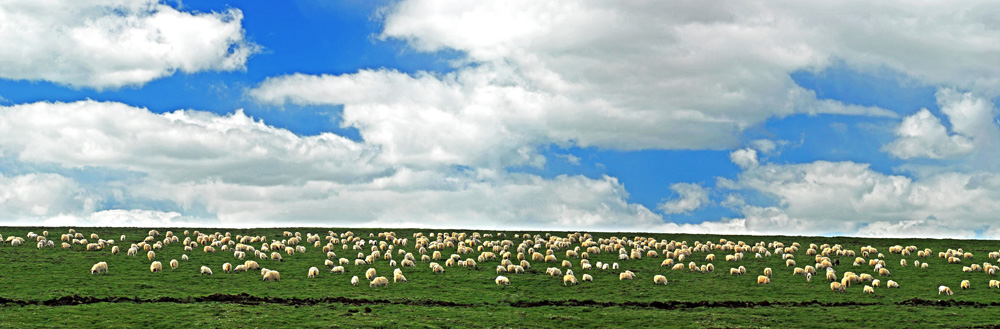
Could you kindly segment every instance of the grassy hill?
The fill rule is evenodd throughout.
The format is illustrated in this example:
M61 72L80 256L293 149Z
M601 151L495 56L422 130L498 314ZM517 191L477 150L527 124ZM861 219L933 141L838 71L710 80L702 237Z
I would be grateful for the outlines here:
M1000 243L986 240L877 239L838 237L741 236L597 232L465 231L405 229L289 228L259 229L197 229L163 228L148 244L165 241L168 230L179 240L153 250L165 269L159 273L149 272L150 261L140 246L138 256L126 256L127 248L148 238L149 228L73 228L88 241L62 249L62 237L70 228L0 227L4 241L17 236L26 240L18 247L7 241L0 248L0 327L175 327L197 325L216 327L677 327L793 327L854 328L986 326L1000 324L991 311L1000 304L1000 289L989 289L989 281L998 278L983 271L963 272L963 267L997 262L988 255L1000 249ZM290 255L279 247L283 261L264 260L247 251L246 260L255 260L263 267L281 272L281 282L262 282L260 271L224 273L223 263L242 264L232 253L243 236L265 238L259 242L242 244L259 251L266 242L307 249ZM839 281L846 272L870 274L882 283L870 295L861 290L872 282L853 283L845 293L833 293L821 267L811 281L792 272L795 267L815 266L818 258L809 251L812 244L819 255L826 249ZM504 239L514 264L521 248L531 266L524 274L500 273L512 281L508 288L494 283L502 257ZM592 265L618 263L619 269L581 269L581 257L567 257L566 250L587 251L588 246L604 250L586 255ZM562 277L545 274L550 267L573 271L578 280L588 273L594 280L564 287ZM470 249L459 258L477 260L477 268L444 265L448 256L459 253L459 243ZM391 280L387 288L370 288L364 276L369 267ZM347 258L346 274L331 274L323 246L332 247L334 262ZM41 235L46 230L55 247L37 248L37 240L28 238L29 231ZM373 245L382 256L372 264L355 265L355 259L371 255ZM533 261L529 249L544 255L550 248L558 262ZM390 266L390 261L401 262L406 252L414 255L416 267ZM883 261L891 276L880 276L869 263L873 258ZM938 254L961 249L960 263L952 264ZM90 274L91 266L102 261L108 264L108 274ZM421 261L420 245L429 258L435 250L442 253L442 260ZM714 265L714 272L690 271L688 264ZM391 283L395 267L403 270L407 283ZM756 284L766 267L773 270L769 285ZM185 237L197 242L196 230L205 241L185 252ZM86 244L113 239L98 251L86 251ZM660 266L669 253L683 269ZM896 246L912 247L910 255L888 252ZM622 248L627 256L638 250L642 259L619 259ZM666 276L668 285L653 285L654 274ZM635 272L636 280L618 280L624 270ZM955 295L938 295L938 286L950 286ZM444 274L431 272L430 261L445 267ZM290 245L287 233L301 235L301 243ZM726 256L735 254L742 249L742 260L726 262ZM308 268L319 267L319 277L307 278ZM730 275L730 268L744 267L746 275ZM203 246L215 242L216 253L204 253ZM215 275L200 275L199 267L209 266ZM862 256L862 246L878 249L867 257ZM899 289L884 288L887 280L899 282ZM483 252L493 252L495 259L479 259ZM350 285L351 276L360 276L361 285ZM928 257L917 257L916 251L932 250ZM318 234L319 248L306 237ZM852 266L857 256L865 259L864 265ZM177 270L168 266L171 259L180 261ZM971 289L960 289L962 280L970 281ZM118 246L122 252L113 256L111 246ZM786 266L786 256L795 261L796 266ZM914 265L914 261L928 264L927 269ZM712 253L716 261L705 260ZM221 241L228 232L230 241Z

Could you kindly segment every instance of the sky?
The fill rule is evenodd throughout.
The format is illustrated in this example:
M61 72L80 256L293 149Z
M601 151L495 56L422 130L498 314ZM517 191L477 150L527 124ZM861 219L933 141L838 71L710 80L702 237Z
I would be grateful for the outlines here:
M0 5L0 114L0 225L231 227L314 226L653 232L955 238L1000 238L1000 35L1000 3L993 1L843 1L828 3L792 1L429 1L286 1L10 0Z

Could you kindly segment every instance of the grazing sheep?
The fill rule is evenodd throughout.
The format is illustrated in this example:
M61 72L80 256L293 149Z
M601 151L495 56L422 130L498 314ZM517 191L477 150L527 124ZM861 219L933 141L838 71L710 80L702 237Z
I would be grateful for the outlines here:
M729 275L740 275L742 274L740 270L737 268L730 268Z
M802 268L797 267L793 269L793 275L805 275L808 273ZM732 273L732 270L731 271Z
M115 255L119 254L120 252L120 248L117 246L113 246L111 250L111 253Z
M201 266L200 270L200 274L204 275L205 274L209 275L213 275L213 273L211 269L209 267L205 266Z
M653 281L654 285L662 284L663 285L667 285L667 279L665 276L661 275L656 275L653 277Z
M389 282L387 278L383 277L379 276L381 277L376 277L372 280L371 281L369 285L371 287L387 287Z
M772 269L770 268L765 268L763 272L764 276L771 277L772 275Z
M624 271L626 272L620 273L619 279L622 280L634 280L635 278L635 274L632 272L628 270Z
M872 286L868 285L865 285L863 288L863 293L874 294L874 290Z
M246 265L247 270L258 270L260 269L260 265L255 261L251 260L249 260L244 263L245 267Z
M1000 289L1000 281L996 280L990 280L989 283L989 288L996 288Z
M319 272L318 268L316 267L310 267L307 274L307 278L314 278L318 276Z
M971 288L971 284L969 280L962 280L960 286L963 290L965 289L969 289Z
M224 263L222 267L224 273L228 273L232 272L232 264L228 263Z
M563 278L563 282L564 286L566 286L570 284L574 285L578 284L578 282L576 278L573 274L566 274Z
M508 278L504 276L497 276L495 280L495 281L497 285L502 287L506 286L510 286L510 282Z
M179 262L175 259L172 259L169 263L170 266L172 270L177 268L179 266Z
M939 287L938 291L939 295L943 294L950 295L948 296L953 295L953 293L951 289L949 287L945 286L939 286Z
M842 284L838 282L832 282L830 285L831 290L836 293L839 292L846 292L846 287Z
M768 284L770 283L770 279L768 276L760 275L762 276L758 276L757 281L758 284Z
M885 268L879 268L878 270L878 274L881 276L890 276L891 274L889 270Z
M372 268L369 268L365 273L366 279L371 280L372 280L377 276L377 272L376 269Z
M267 272L262 275L262 280L266 282L269 281L276 281L274 282L280 281L280 273L277 271L272 271L268 270Z
M216 251L216 249L214 247L210 246L206 246L203 248L203 252L206 253L215 253Z
M324 266L331 267L335 266L335 264L332 260L328 259L327 258L324 262Z
M154 273L161 272L162 270L162 265L159 261L155 261L151 263L150 267L150 271Z
M796 262L792 259L788 259L786 262L786 267L792 267L796 265Z
M888 280L886 286L888 288L899 288L899 287L898 283L892 280Z
M394 272L394 277L393 282L396 283L403 282L401 283L405 283L408 281L407 280L403 274L401 273L403 272Z
M272 252L270 256L271 260L278 261L283 261L283 259L280 253L276 252Z
M591 282L593 281L593 277L589 274L583 274L581 281L587 282ZM1000 285L998 285L998 288L1000 288Z
M233 272L247 272L248 270L246 265L242 264L238 265L233 269Z
M806 278L807 282L811 282L812 276L812 274L808 273L806 273Z
M91 270L91 274L98 274L103 273L107 274L108 270L108 266L106 262L99 262L92 266Z
M331 273L341 273L341 274L345 273L345 267L343 266L336 266L332 268Z
M153 260L155 257L155 252L151 250L147 252L148 261L149 260Z
M180 258L184 261L188 261L189 259L187 255L186 254L182 254L182 258Z
M357 286L359 282L359 277L357 276L353 276L351 280L351 284L355 286Z
M872 282L872 286L875 287L880 287L880 280L876 279L875 278Z

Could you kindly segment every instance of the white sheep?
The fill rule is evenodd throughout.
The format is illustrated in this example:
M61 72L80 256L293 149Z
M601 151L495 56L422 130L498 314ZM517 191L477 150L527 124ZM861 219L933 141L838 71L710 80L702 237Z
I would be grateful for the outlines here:
M201 266L200 270L200 274L204 275L206 274L211 276L213 273L211 269L207 266Z
M357 276L353 276L351 280L351 284L355 286L357 286L359 282L359 277Z
M940 285L938 291L939 295L944 294L949 295L953 295L953 293L951 289L949 287L945 286L942 285L941 287Z
M501 287L510 286L510 281L507 277L503 276L497 276L495 280L496 284Z
M653 281L654 285L662 284L663 285L667 285L667 279L665 276L661 275L656 275L653 277Z
M563 276L563 282L564 286L571 285L576 285L579 283L578 282L576 278L573 274L567 274Z
M760 275L759 277L758 275L757 282L759 284L768 284L770 283L770 279L769 277L764 275Z
M106 262L99 262L92 266L91 270L91 274L98 274L103 273L107 274L108 270L108 266Z
M154 259L156 255L154 251L151 250L147 252L147 256L149 260L153 260Z
M318 276L319 272L318 268L316 267L310 267L308 270L307 278L314 278Z
M262 277L263 281L276 281L274 282L280 281L280 273L277 271L270 271L270 270L265 273L264 273Z
M228 273L232 272L233 268L232 264L231 264L227 262L223 264L222 268L224 273Z
M150 271L154 273L163 271L162 270L162 266L161 262L157 261L155 261L151 263L150 267Z
M863 293L874 294L874 290L872 286L868 285L865 285L863 288Z
M401 271L399 272L394 272L394 277L393 282L396 283L403 282L401 283L405 283L408 281L407 280Z
M377 272L376 269L372 268L369 268L365 273L365 275L368 280L372 280L377 276Z
M962 280L960 286L963 290L965 289L969 289L971 288L971 284L969 280Z
M177 268L179 266L179 262L175 259L172 259L169 263L170 266L172 270Z
M373 278L368 286L373 287L387 287L389 282L387 278L381 276Z
M899 288L899 284L895 281L891 280L888 280L886 286L888 288Z
M589 274L583 274L582 277L581 281L587 282L591 282L593 281L593 277ZM1000 288L1000 286L997 287Z

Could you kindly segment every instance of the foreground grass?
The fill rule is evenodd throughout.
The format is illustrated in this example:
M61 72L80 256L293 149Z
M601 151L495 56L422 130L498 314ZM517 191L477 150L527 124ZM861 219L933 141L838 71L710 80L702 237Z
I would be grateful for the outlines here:
M838 244L854 252L867 245L878 248L892 276L879 278L884 282L890 278L900 283L901 289L876 288L876 294L862 294L860 285L849 288L847 294L833 294L821 274L810 282L792 273L780 256L756 258L749 252L741 262L724 262L727 251L695 252L682 263L708 264L704 257L710 253L717 257L713 274L659 267L664 255L620 262L616 253L590 254L590 262L620 263L621 270L581 270L579 258L565 258L565 248L554 252L560 261L568 259L574 264L568 269L557 263L531 262L533 268L524 274L505 274L513 284L503 290L493 283L500 260L479 262L479 269L448 267L445 274L432 274L414 246L413 233L439 233L452 231L394 230L398 237L410 238L409 245L396 247L414 253L418 259L416 268L402 268L409 282L378 289L368 288L363 276L369 266L390 279L393 268L383 259L372 265L353 266L359 252L370 253L370 244L361 250L335 248L336 256L351 259L347 274L331 274L323 262L327 256L311 244L302 243L309 251L285 256L282 262L259 260L261 266L282 272L282 282L261 282L259 273L222 273L223 262L238 263L231 251L204 254L200 247L186 253L180 243L169 244L157 252L156 260L164 263L163 273L151 273L144 252L134 258L124 254L129 245L144 240L149 229L127 228L75 228L89 238L91 232L118 241L123 253L113 256L109 250L86 252L82 246L37 249L31 240L18 247L0 244L0 298L14 301L0 305L0 326L103 327L176 327L198 324L214 327L275 327L282 326L333 327L634 327L844 327L954 327L999 324L989 313L1000 299L1000 289L987 289L989 279L998 279L982 272L962 273L962 267L985 262L996 263L986 255L1000 248L1000 242L979 240L868 239L852 238L732 236L591 232L595 240L612 236L630 239L639 235L665 241L684 241L691 247L697 241L718 243L722 237L731 241L800 243L802 247L794 255L799 267L813 264L813 256L805 255L809 244ZM214 293L292 299L350 298L355 303L248 303L188 302ZM138 303L126 302L55 306L37 305L43 301L67 296L136 298L147 301L168 296L183 302ZM297 228L293 229L201 229L201 233L228 232L232 234L268 236L269 240L282 240L283 230L324 235L329 231L344 233L347 229ZM688 306L664 309L647 305L658 302L745 302L765 304L737 308ZM543 274L548 266L574 270L578 278L587 273L595 280L566 288L559 278ZM0 228L4 237L51 231L49 238L57 241L67 228ZM932 249L934 255L924 258L888 253L893 244ZM952 248L974 253L974 259L963 259L962 264L949 264L936 253ZM851 267L854 257L830 257L839 260L838 275L846 271L875 274L870 266ZM757 285L755 279L767 266L774 270L771 285ZM89 267L100 260L109 263L108 275L90 275ZM508 239L520 244L525 233L545 237L546 232L507 232ZM386 230L349 229L363 239L379 240L368 235ZM617 274L627 269L637 273L636 281L620 281ZM667 286L653 286L652 276L663 274L670 280ZM172 259L180 260L183 254L191 258L172 271L166 264ZM937 286L946 284L956 292L954 296L937 295ZM745 266L748 275L730 276L729 267ZM319 278L306 278L307 268L314 266L322 269ZM202 276L197 271L202 265L211 267L216 275ZM353 286L348 282L353 275L362 276L362 286ZM958 289L961 280L971 280L972 290ZM930 265L926 270L911 266L914 259ZM168 229L184 239L183 229ZM440 250L446 258L455 248ZM568 232L550 232L555 236L566 237ZM478 251L461 257L476 258ZM902 267L899 260L904 259L911 265ZM444 308L442 302L458 305ZM395 251L393 260L403 259ZM368 300L370 305L353 305Z
M245 305L218 303L192 304L158 303L152 304L101 303L85 305L53 307L35 305L0 308L0 328L28 327L41 328L92 327L108 328L165 327L287 328L306 327L343 328L366 327L397 328L443 328L476 327L531 328L702 328L710 327L835 328L936 328L969 327L1000 324L994 309L960 307L862 306L822 308L810 307L767 307L740 309L697 308L678 310L578 307L547 307L525 308L487 306L475 307L448 307L389 305L359 306L337 304L304 306L270 305Z

